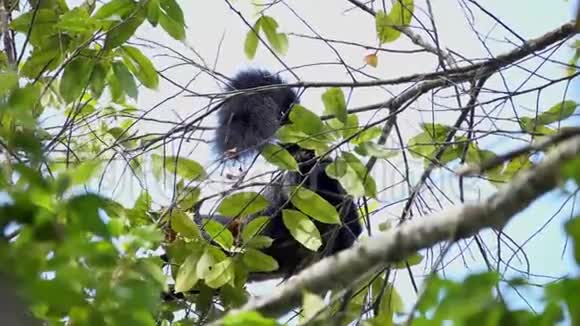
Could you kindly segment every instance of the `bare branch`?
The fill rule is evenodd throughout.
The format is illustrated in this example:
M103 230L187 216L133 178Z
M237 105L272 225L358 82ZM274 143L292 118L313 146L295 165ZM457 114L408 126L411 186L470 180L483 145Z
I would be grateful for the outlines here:
M301 82L260 87L238 91L233 91L221 94L223 96L232 96L242 93L251 93L286 87L301 87L306 88L329 87L365 87L389 85L420 81L397 96L387 101L347 110L351 113L356 113L383 108L388 108L392 112L410 99L434 89L490 76L499 70L533 53L574 35L579 32L575 29L575 22L569 22L541 36L528 41L521 47L481 63L453 69L449 69L443 73L420 74L387 80L375 80L367 82ZM171 129L164 135L152 139L144 145L133 150L134 151L146 150L157 143L168 139L171 135L185 133L189 131L196 125L219 108L219 104L191 121ZM332 116L322 116L324 120Z
M413 43L445 60L450 66L455 66L456 62L450 54L450 53L427 42L418 34L414 33L411 29L405 26L391 26L409 38ZM362 10L376 17L376 12L361 2L357 0L346 0L356 6Z
M468 176L480 174L484 171L494 168L521 155L535 151L539 151L544 150L548 147L561 141L575 136L580 135L580 128L571 128L562 129L560 133L546 138L538 142L518 149L505 154L496 156L494 159L484 162L480 165L473 164L461 167L455 172L461 176Z

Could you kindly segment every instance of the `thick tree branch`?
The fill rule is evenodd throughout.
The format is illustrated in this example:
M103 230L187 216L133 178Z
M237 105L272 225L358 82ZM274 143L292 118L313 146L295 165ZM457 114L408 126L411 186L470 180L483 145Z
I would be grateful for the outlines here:
M14 41L11 36L9 27L10 21L10 12L12 8L8 7L4 0L0 0L0 39L3 39L4 48L4 52L6 55L8 63L12 66L15 64L15 60Z
M43 324L40 321L34 318L30 312L28 306L20 297L17 293L12 282L12 279L7 275L1 272L0 277L0 319L2 325L34 326L39 326Z
M560 180L560 168L564 163L580 154L580 135L563 142L557 147L537 166L514 177L513 181L483 202L449 209L442 212L407 222L398 227L379 234L358 245L331 257L328 257L313 265L275 289L270 295L254 298L243 307L235 312L256 310L267 316L279 316L292 307L298 306L304 289L317 294L322 294L331 289L344 289L351 285L353 281L370 271L390 263L394 263L402 260L419 250L429 248L440 242L467 238L488 227L501 228L517 213L521 211L543 194L555 188Z

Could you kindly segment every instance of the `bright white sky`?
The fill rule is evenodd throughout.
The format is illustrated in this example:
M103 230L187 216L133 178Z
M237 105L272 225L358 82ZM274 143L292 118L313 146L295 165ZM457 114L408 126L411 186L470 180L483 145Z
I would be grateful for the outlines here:
M248 29L236 14L229 10L225 1L180 1L188 24L187 44L220 73L231 76L240 69L249 66L264 67L276 71L283 69L277 60L261 46L254 61L248 62L243 53L243 42ZM327 0L307 1L287 1L293 9L324 37L377 46L372 17L358 10L349 11L349 4L345 1ZM489 0L479 2L524 38L537 37L571 19L570 2L559 0ZM458 1L442 0L432 2L441 44L469 58L490 58L489 54L474 34ZM564 245L561 229L562 222L571 213L568 205L547 228L524 248L530 260L532 273L558 276L570 271L570 264L560 256ZM366 67L364 71L380 78L385 79L417 73L434 71L438 62L432 54L402 54L381 52L379 56L379 68ZM508 233L520 244L558 210L554 203L562 202L557 194L545 198L524 213L508 226ZM337 56L325 43L290 36L289 52L282 60L292 67L316 63L337 63ZM401 115L399 122L405 139L420 132L419 123L433 121L450 124L456 117L456 113L438 113L432 117L430 98L424 97ZM494 55L513 49L518 40L481 13L477 8L471 7L475 26L481 38L488 38L487 44ZM206 99L179 96L155 108L148 117L179 121L208 104ZM326 64L294 69L303 81L350 81L342 66ZM281 3L267 13L277 19L283 31L311 35L310 31ZM164 81L157 92L141 89L138 105L142 110L148 110L176 93L179 89ZM159 69L167 68L167 76L183 86L198 72L190 67L169 68L179 61L165 56L157 56L154 60ZM201 64L200 60L188 47L172 40L159 29L144 27L138 33L141 37L163 43ZM391 97L389 92L376 88L354 90L348 107L355 107L383 101ZM446 275L463 275L466 270L464 263L474 270L479 270L483 267L479 253L475 247L465 257L465 262L458 258L445 269ZM392 165L401 165L398 158L391 163L378 165L374 172L379 186L385 186L401 180ZM358 47L336 46L345 61L355 67L363 66L363 57L371 52ZM414 302L415 296L405 271L398 271L395 285L407 304ZM219 85L209 76L202 74L187 88L203 93L219 92ZM490 138L479 145L498 151L505 151L523 142L503 138ZM547 108L563 98L562 87L553 87L543 91L539 108ZM320 112L322 89L308 89L301 101L308 108ZM468 183L469 199L487 197L495 188L484 182ZM449 173L437 172L433 177L440 181L448 195L457 200L456 181ZM180 153L208 165L216 156L206 147L199 147L192 152L186 150ZM121 182L114 194L130 201L131 194L137 195L140 189L132 182ZM512 69L505 74L511 89L515 88L530 74L522 70ZM398 186L381 195L382 204L388 204L406 196L406 189ZM535 93L527 97L518 98L514 106L522 114L535 107L536 97ZM232 2L252 24L254 20L253 9L246 0ZM375 224L398 215L401 207L395 206L376 217ZM393 49L417 49L404 37L385 47ZM424 24L428 24L425 1L417 1L416 13ZM544 76L561 77L563 72L549 63L541 71ZM255 293L267 293L275 283L270 282L265 286L252 286ZM495 78L485 86L495 89L503 89L500 79ZM422 172L422 163L415 162L413 174L416 180ZM168 126L146 125L147 131L166 131ZM456 107L455 99L437 98L439 103ZM500 109L505 117L513 117L510 104ZM111 186L118 182L117 171L109 170ZM560 51L557 58L567 62L570 52ZM421 266L414 269L415 276L421 276L428 270ZM168 50L152 49L150 55L169 54ZM158 195L164 191L150 182L151 190ZM525 66L535 69L541 61L533 61ZM503 123L502 128L515 130L518 126ZM489 238L488 245L492 248L497 248L493 238ZM513 305L522 305L521 299L514 297ZM522 263L514 259L513 264L525 269ZM388 141L389 146L398 147L397 141ZM372 117L368 114L359 119L363 121ZM388 88L392 93L401 89ZM213 125L214 120L208 120L207 125ZM158 196L159 203L164 203L162 197ZM449 91L437 95L448 96ZM358 75L359 80L364 80L364 76ZM530 86L539 80L532 80ZM456 256L452 252L448 258ZM290 75L284 74L291 81Z

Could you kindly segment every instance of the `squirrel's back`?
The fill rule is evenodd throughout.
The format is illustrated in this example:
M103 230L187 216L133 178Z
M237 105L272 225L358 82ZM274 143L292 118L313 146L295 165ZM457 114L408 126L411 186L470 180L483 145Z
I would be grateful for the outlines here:
M279 128L292 105L298 101L295 91L289 88L275 88L270 90L251 92L233 96L226 101L218 111L218 126L216 132L215 146L219 153L232 157L253 153L258 150L260 145L267 143ZM235 76L226 90L229 91L249 89L273 85L278 85L286 83L280 77L263 70L250 69L242 71Z

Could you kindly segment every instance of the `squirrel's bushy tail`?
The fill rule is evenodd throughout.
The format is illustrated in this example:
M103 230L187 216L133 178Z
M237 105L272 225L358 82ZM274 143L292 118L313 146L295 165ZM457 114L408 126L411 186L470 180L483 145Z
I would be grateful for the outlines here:
M270 90L246 93L234 96L227 100L218 111L218 126L216 132L215 145L220 154L224 154L228 157L238 157L254 153L264 144L268 142L280 127L284 118L293 104L297 102L297 96L293 89L287 88L278 88ZM226 90L229 91L255 88L264 86L285 84L281 78L266 71L252 69L242 71L235 76Z

